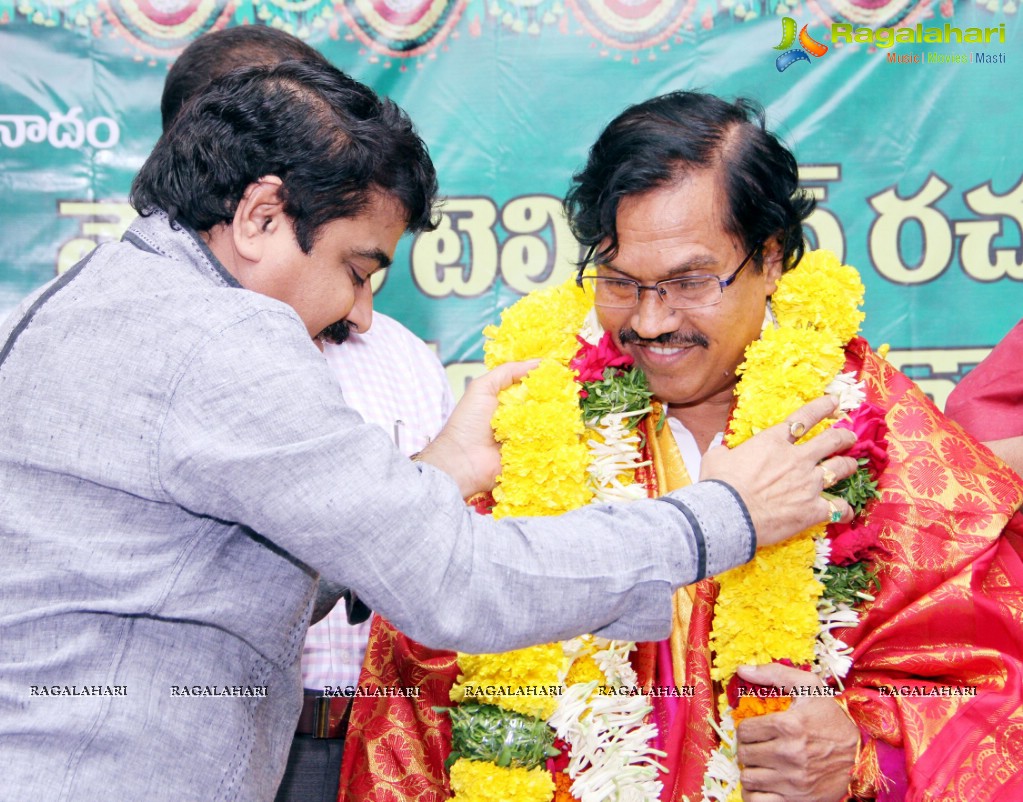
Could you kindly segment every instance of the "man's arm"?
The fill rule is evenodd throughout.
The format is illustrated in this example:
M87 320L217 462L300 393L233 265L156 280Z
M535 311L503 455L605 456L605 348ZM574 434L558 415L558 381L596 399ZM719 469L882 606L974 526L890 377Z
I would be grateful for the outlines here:
M830 517L830 503L822 497L824 470L814 473L826 459L828 468L839 481L857 470L855 459L830 456L854 445L855 435L847 430L829 429L803 445L795 446L789 433L791 425L800 424L805 431L836 412L836 400L825 397L810 402L779 424L760 433L734 449L716 448L705 456L700 479L723 481L736 489L751 515L759 546L771 545ZM534 361L504 364L473 381L438 437L415 458L446 471L458 484L465 498L491 488L501 467L500 451L490 428L499 393L538 364ZM832 499L845 523L852 519L852 510L844 500Z
M613 506L595 505L560 517L495 521L467 510L460 487L446 474L400 456L383 430L365 424L343 401L297 320L279 311L265 311L228 326L196 354L173 391L159 446L158 479L169 499L192 512L247 525L332 581L355 589L368 604L421 643L470 651L496 651L567 638L588 631L624 639L659 639L668 633L672 589L700 578L700 543L704 543L706 572L719 571L749 557L754 536L745 506L727 487L708 481L676 495L693 515L660 500ZM805 505L809 491L794 494L752 521L767 539L777 539L781 528L791 527L787 535L823 519L826 503ZM779 463L794 483L819 484L822 444L793 446L776 433ZM830 439L847 445L837 431Z

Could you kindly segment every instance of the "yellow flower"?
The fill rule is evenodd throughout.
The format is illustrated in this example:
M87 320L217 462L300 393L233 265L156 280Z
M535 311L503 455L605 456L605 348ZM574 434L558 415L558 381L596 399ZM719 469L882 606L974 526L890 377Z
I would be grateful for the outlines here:
M711 677L727 683L739 665L767 663L788 657L796 666L812 663L814 658L814 644L819 628L816 604L823 591L822 585L814 578L812 568L815 556L813 535L824 532L822 525L799 536L759 551L751 562L728 571L719 578L721 586L715 609L710 648L716 653Z
M493 493L496 505L493 511L494 517L554 515L588 504L592 497L587 481L588 450L583 436L586 431L581 414L573 370L547 357L520 382L500 393L498 408L492 420L496 438L502 445L502 470Z
M541 766L533 769L517 768L503 768L487 762L458 759L452 766L450 772L451 787L454 793L453 799L463 802L541 802L550 802L555 790L555 785L548 771Z
M802 328L807 327L826 332L840 345L844 345L857 334L864 315L861 309L864 298L864 288L858 272L852 267L841 264L832 251L816 250L805 254L798 267L783 274L771 301L773 310L780 325L784 327Z
M545 359L518 383L499 393L499 405L492 422L498 442L512 441L533 441L538 445L549 442L552 436L562 440L578 440L585 431L579 405L578 388L574 381L573 371L552 359Z
M496 505L493 511L495 518L523 516L550 515L568 511L589 503L593 493L586 484L585 467L588 451L583 443L551 444L546 452L537 449L536 444L505 442L502 448L503 469L493 493Z
M565 681L566 686L593 681L597 681L598 685L603 685L607 684L607 679L604 673L590 655L583 655L575 660L572 664Z
M738 399L726 441L728 445L734 447L763 429L782 421L791 413L807 402L820 396L844 365L844 343L839 343L825 333L814 329L783 328L767 328L760 339L747 346L744 362L737 368L741 377L736 389ZM834 421L827 421L807 436L811 436ZM807 359L807 354L814 354L814 360Z
M561 644L552 643L496 654L471 655L459 653L458 662L462 673L450 693L451 701L458 702L467 699L480 704L493 704L509 710L545 720L557 709L558 694L550 691L561 686L558 676L564 657ZM543 688L549 693L542 695L537 692Z
M484 362L488 369L510 361L519 361L534 358L549 357L565 365L573 358L579 346L576 336L592 306L592 295L576 286L574 278L558 286L532 292L502 312L500 326L487 326L482 333L487 340L484 345Z

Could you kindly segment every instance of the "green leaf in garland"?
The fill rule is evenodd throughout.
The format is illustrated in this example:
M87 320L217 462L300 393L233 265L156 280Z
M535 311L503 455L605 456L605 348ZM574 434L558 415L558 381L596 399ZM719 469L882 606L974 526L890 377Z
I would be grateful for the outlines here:
M533 768L544 764L547 759L561 753L554 745L554 730L542 720L512 712L493 705L462 704L451 708L433 708L438 712L445 712L450 716L452 724L452 751L445 764L448 769L459 758L493 763L501 767Z
M587 382L582 383L582 388L585 392L585 397L579 397L584 421L591 421L615 413L641 411L649 408L652 395L646 377L638 368L632 367L626 370L613 367L606 367L601 381ZM641 421L642 415L636 415L629 419L628 424L629 428L634 428Z
M851 606L855 606L873 598L872 589L875 593L880 590L880 582L875 571L869 569L866 562L856 562L845 566L829 565L821 581L825 587L825 597L835 604L843 602Z
M859 467L852 475L834 485L828 492L841 497L847 501L853 509L855 514L859 514L870 500L879 496L877 489L877 482L871 479L869 471L866 466L869 461L865 458L860 458L858 462Z

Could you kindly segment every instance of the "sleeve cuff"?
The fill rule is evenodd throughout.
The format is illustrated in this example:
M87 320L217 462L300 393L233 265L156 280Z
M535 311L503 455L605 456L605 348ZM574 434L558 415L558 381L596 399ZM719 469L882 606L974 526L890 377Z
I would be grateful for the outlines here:
M756 551L756 539L749 513L739 494L729 484L710 479L663 496L659 499L674 506L687 520L693 541L697 564L697 580L720 573L750 560Z

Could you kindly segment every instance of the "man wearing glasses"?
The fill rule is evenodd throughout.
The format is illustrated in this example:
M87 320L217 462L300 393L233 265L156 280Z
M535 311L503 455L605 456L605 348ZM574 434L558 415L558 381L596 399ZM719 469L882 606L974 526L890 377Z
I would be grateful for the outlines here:
M854 338L846 348L846 367L866 382L867 401L882 407L888 427L887 465L877 478L883 493L867 511L867 523L880 526L881 549L863 563L881 582L858 622L833 632L852 648L852 666L837 697L797 699L788 710L745 720L737 729L743 799L836 801L846 797L890 799L1019 799L1023 758L1000 733L1023 726L1018 677L1023 653L1019 637L990 639L993 631L1019 631L1009 611L1022 599L1017 585L1008 598L985 589L1000 572L1019 577L1018 533L1001 529L1019 504L1020 493L1003 466L947 422L914 386ZM804 257L803 223L815 202L799 190L797 160L765 127L763 111L751 101L728 102L706 94L676 92L629 107L602 132L567 195L566 208L574 233L589 251L577 281L593 288L598 321L644 372L655 395L667 405L668 423L690 476L698 476L701 456L721 439L733 412L738 369L748 346L775 322L770 303L781 276ZM669 752L663 799L698 798L716 737L708 720L717 715L717 686L699 709L667 711ZM710 684L707 632L716 594L715 580L706 580L679 603L692 615L675 634L689 649L682 665L658 666L679 685ZM985 485L1008 504L979 528L961 501ZM811 675L777 664L759 667L743 678L765 685L798 686ZM891 698L897 681L925 688L977 688L975 698ZM984 753L1004 754L1014 768L999 776L982 768ZM940 471L941 492L919 482L921 474ZM973 662L981 652L994 661L990 672ZM964 591L944 597L943 589L959 584ZM965 533L981 535L981 543L968 543ZM940 625L931 615L942 609Z
M617 334L617 343L645 372L657 397L687 399L670 407L669 421L678 439L685 439L687 449L697 458L719 439L732 402L736 368L747 344L760 335L763 307L781 273L782 250L772 242L768 259L763 258L764 247L757 243L743 257L713 218L720 202L713 173L705 170L676 187L652 192L650 196L624 198L619 213L621 245L615 258L581 274L579 283L592 285L601 325ZM738 262L738 267L722 278L712 272ZM681 310L685 310L690 321L678 326ZM695 215L704 228L682 220ZM747 271L754 259L760 264Z

